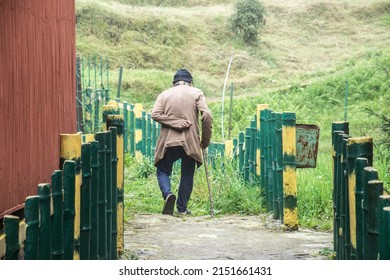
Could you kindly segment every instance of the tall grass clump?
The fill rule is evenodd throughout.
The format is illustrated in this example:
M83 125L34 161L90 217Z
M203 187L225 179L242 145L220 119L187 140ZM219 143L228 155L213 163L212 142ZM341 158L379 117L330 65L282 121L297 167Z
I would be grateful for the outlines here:
M333 226L333 210L332 193L333 189L332 180L332 159L331 155L320 154L317 160L317 168L303 169L297 169L297 183L298 189L297 198L297 202L299 225L304 228L311 228L324 231L331 230Z

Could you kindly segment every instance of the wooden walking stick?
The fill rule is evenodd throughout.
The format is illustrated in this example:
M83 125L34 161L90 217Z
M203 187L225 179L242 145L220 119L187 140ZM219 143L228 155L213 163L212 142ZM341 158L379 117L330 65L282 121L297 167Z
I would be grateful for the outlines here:
M208 187L209 194L210 206L210 214L213 219L214 216L214 211L213 207L212 196L210 184L209 179L208 169L206 156L205 149L202 148L203 158L205 169L206 179Z

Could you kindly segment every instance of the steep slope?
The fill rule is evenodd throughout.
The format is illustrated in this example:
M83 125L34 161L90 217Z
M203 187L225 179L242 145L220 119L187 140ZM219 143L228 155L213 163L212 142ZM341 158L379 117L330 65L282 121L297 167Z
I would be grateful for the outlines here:
M108 0L77 0L77 51L83 55L108 55L112 69L117 69L119 65L123 65L125 69L124 81L125 91L132 92L136 89L142 95L147 94L152 100L162 88L168 85L172 74L178 67L188 67L196 78L196 82L206 90L210 96L220 96L230 56L234 55L229 80L233 82L239 94L284 88L293 84L305 84L340 70L363 57L389 50L390 35L389 31L390 5L387 1L360 1L348 0L340 1L268 0L262 1L267 11L266 24L257 47L248 47L228 30L228 20L234 9L234 1L168 1L168 4L178 3L182 6L136 6ZM140 83L154 80L153 76L158 78L147 86L139 87ZM147 1L123 1L125 3L149 2ZM204 6L205 2L217 4ZM169 81L161 83L161 79Z

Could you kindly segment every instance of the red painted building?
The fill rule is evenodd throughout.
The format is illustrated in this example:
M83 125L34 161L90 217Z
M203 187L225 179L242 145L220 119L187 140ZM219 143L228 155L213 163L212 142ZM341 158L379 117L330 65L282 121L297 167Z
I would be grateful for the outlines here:
M27 195L37 195L37 184L51 182L51 175L54 170L59 169L60 156L60 133L77 133L76 124L75 39L75 0L0 0L0 118L2 122L0 136L0 219L6 214L12 213L22 208Z

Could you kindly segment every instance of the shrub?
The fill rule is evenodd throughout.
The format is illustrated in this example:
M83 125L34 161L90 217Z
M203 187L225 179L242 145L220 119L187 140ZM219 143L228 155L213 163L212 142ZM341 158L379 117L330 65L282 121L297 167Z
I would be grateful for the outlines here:
M258 41L258 37L260 30L265 24L265 10L261 2L257 0L239 0L235 6L235 13L230 17L231 30L235 33L243 37L244 41L249 44L253 44Z

